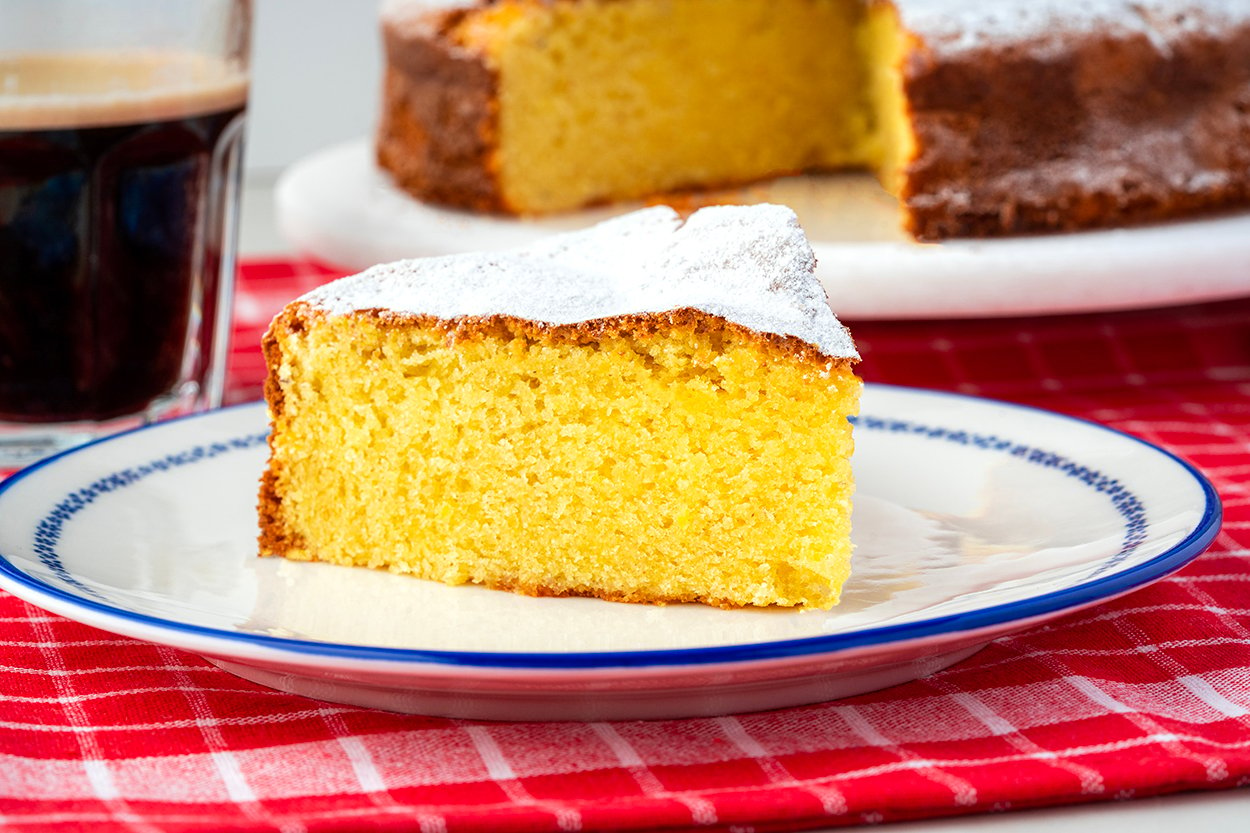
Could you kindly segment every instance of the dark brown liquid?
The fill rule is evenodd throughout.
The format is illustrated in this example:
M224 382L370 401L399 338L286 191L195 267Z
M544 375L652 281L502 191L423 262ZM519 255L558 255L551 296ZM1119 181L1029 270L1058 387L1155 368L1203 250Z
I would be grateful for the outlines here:
M187 341L214 332L217 304L223 230L220 207L214 204L222 187L223 143L237 141L238 107L163 121L76 128L0 130L0 419L27 422L100 420L139 412L186 381L201 382L212 352L211 335L187 356Z

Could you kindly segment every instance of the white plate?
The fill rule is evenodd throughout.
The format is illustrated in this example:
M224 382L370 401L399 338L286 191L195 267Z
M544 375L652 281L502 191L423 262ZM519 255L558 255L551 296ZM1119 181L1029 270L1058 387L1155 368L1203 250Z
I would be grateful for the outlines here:
M797 212L817 254L819 275L838 314L846 320L969 317L1082 312L1162 306L1250 295L1250 213L1126 229L923 244L913 242L899 231L896 203L866 174L792 177L741 190L745 201L786 203ZM320 152L290 167L278 182L275 198L280 231L298 251L349 271L404 258L507 248L525 244L552 233L584 227L638 206L618 206L534 220L484 216L422 204L395 188L373 162L370 142L360 140Z
M80 448L27 469L0 486L0 586L36 605L102 629L200 653L233 672L263 684L323 699L428 714L501 719L623 719L715 714L775 708L842 697L914 679L958 661L996 637L1133 590L1178 568L1207 548L1218 528L1221 507L1211 486L1186 463L1137 439L1060 415L964 396L869 385L857 427L854 574L833 612L716 609L699 605L646 606L579 598L532 598L470 586L453 587L369 570L256 558L255 493L266 455L264 409L258 403L157 425Z

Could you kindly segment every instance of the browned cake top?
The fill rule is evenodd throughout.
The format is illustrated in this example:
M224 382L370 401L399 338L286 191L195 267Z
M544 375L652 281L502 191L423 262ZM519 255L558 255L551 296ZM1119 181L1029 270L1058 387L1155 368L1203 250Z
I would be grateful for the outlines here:
M815 257L791 209L778 206L713 206L696 212L684 221L669 207L654 207L619 217L585 230L553 236L525 248L496 253L474 253L385 264L314 290L300 301L331 315L373 310L447 320L505 317L559 326L692 309L718 317L753 332L796 339L831 359L858 359L851 337L830 309L824 290L814 273Z

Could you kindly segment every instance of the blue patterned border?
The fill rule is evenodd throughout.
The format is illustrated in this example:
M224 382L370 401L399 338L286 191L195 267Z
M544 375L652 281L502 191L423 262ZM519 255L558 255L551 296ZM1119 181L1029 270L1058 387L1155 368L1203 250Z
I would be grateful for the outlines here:
M250 449L267 442L268 431L206 445L196 446L141 465L116 472L68 495L37 525L34 536L33 549L40 562L63 582L98 600L105 601L104 597L80 582L64 567L57 549L65 524L75 515L103 495L132 485L154 474L212 459L231 452Z
M997 436L923 425L905 420L889 419L861 415L850 419L857 429L916 435L922 437L1006 454L1027 463L1055 470L1087 485L1098 493L1106 495L1125 522L1124 538L1117 553L1092 572L1088 578L1096 577L1115 567L1140 546L1147 539L1147 518L1143 502L1122 483L1114 478L1056 453L1039 449Z

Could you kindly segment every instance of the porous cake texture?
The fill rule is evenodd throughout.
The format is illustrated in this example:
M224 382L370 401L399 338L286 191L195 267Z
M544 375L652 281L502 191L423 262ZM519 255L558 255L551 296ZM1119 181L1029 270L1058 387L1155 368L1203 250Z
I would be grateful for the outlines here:
M852 369L859 356L814 276L814 257L791 210L776 206L703 208L684 222L669 208L648 209L515 251L408 261L378 267L320 288L284 308L265 337L271 456L260 495L261 554L381 568L453 584L469 582L536 595L581 595L623 601L830 607L851 569L852 425L861 386Z
M903 226L920 240L1078 229L1157 220L1250 203L1250 5L1241 0L534 0L392 0L382 13L387 63L376 155L397 184L420 199L482 211L539 214L699 187L716 187L801 171L869 169L899 198Z

